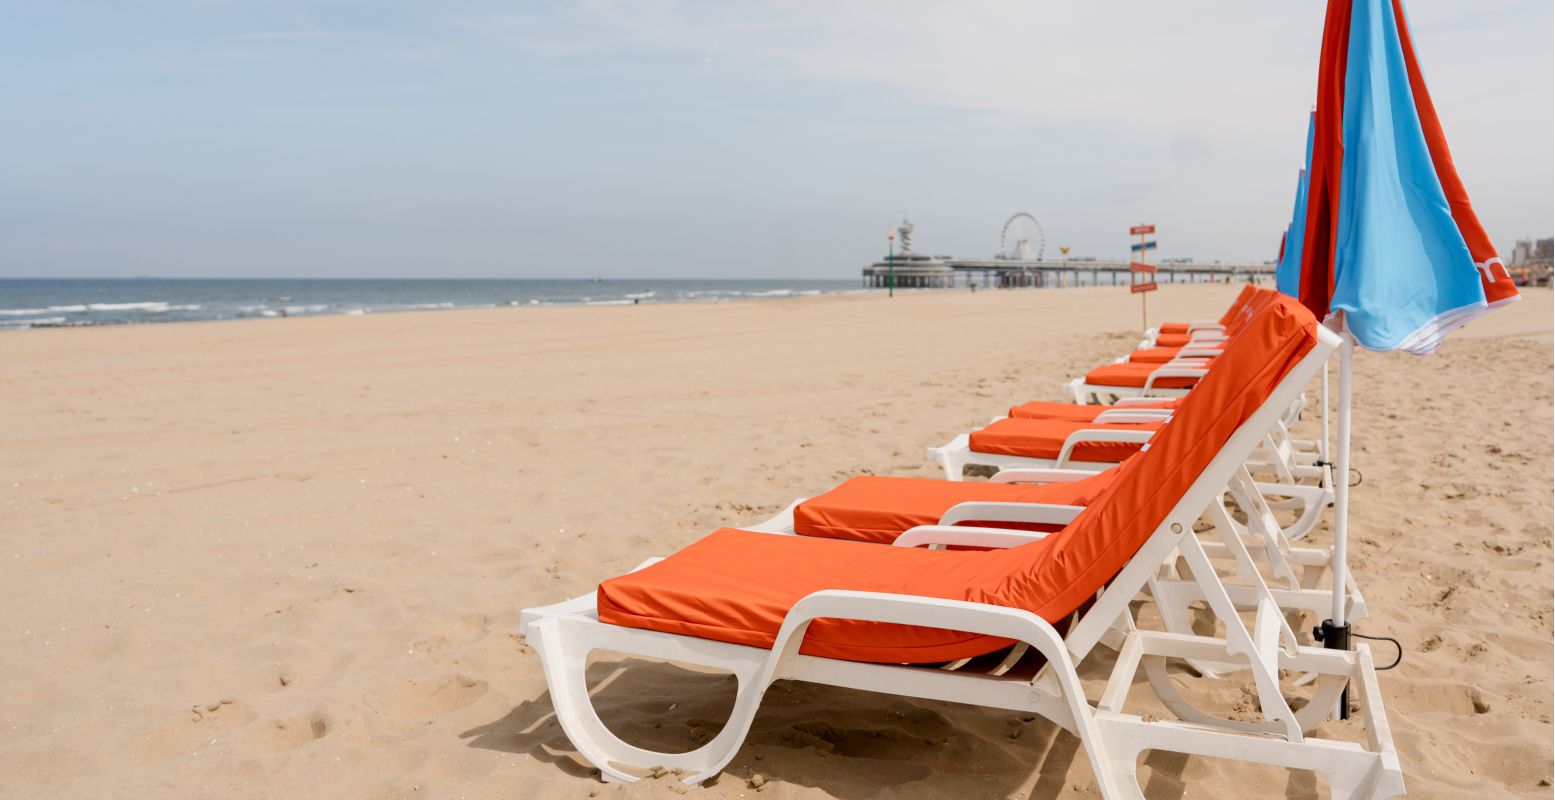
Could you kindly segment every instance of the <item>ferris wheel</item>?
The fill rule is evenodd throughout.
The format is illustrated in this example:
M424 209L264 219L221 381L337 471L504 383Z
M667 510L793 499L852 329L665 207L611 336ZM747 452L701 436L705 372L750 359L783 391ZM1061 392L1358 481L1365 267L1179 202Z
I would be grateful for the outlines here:
M1045 249L1045 234L1039 221L1031 213L1019 212L1012 215L1005 223L1001 233L1000 250L996 258L1006 260L1037 261L1042 260Z

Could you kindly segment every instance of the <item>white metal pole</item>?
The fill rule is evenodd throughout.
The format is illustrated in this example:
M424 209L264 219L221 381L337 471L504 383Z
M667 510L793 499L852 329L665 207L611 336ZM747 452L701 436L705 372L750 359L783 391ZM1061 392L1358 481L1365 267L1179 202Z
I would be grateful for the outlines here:
M1329 365L1326 361L1323 366L1322 379L1322 408L1321 412L1322 430L1322 438L1320 444L1320 458L1326 462L1330 462L1330 438L1331 434L1330 425L1330 372ZM1328 467L1331 469L1331 462Z
M1333 584L1332 619L1335 626L1342 626L1345 622L1345 603L1347 576L1347 553L1349 477L1353 383L1352 385L1352 368L1354 341L1346 329L1342 329L1343 342L1340 348L1340 364L1338 410L1338 435L1334 468L1334 537L1332 562Z

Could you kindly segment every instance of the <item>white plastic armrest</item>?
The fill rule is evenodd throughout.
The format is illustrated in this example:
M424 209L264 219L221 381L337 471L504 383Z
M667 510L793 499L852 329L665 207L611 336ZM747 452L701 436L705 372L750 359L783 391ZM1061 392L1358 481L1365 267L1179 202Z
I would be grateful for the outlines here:
M1074 432L1067 437L1056 461L1056 466L1061 467L1067 464L1072 451L1077 444L1113 442L1145 444L1154 434L1154 430L1119 430L1085 429Z
M1018 546L1047 537L1048 533L981 527L926 525L912 528L899 535L892 545L901 547L944 546L966 546L1002 549Z
M1111 405L1116 408L1120 408L1139 405L1153 405L1161 402L1160 398L1136 397L1120 398ZM1158 409L1165 411L1169 411L1172 409Z
M1075 482L1096 475L1096 471L1080 469L1036 468L1004 468L989 478L990 483L1064 483Z
M1200 330L1209 331L1224 331L1224 326L1217 321L1195 321L1188 324L1188 331L1190 334Z
M1176 358L1214 358L1223 354L1225 350L1217 348L1192 348L1184 347L1178 351Z
M1078 506L1032 503L989 502L964 502L952 507L943 514L939 522L942 527L968 521L1058 525L1067 525L1085 509Z
M1093 421L1097 423L1137 423L1162 421L1171 417L1173 409L1119 409L1105 411L1099 414Z
M1198 331L1191 334L1189 338L1189 344L1200 343L1223 342L1227 340L1227 335L1221 332L1207 331Z
M1154 387L1156 379L1177 377L1200 378L1207 374L1207 369L1203 368L1163 367L1153 371L1147 379L1142 389L1142 394L1148 394Z

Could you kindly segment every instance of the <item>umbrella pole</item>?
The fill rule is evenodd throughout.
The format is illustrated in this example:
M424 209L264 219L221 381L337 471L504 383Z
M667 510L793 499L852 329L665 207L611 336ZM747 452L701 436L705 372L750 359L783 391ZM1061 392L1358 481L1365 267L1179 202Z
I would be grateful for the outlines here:
M1322 436L1319 450L1321 459L1325 462L1330 462L1330 443L1331 439L1330 420L1330 373L1329 366L1326 362L1323 366L1321 398L1322 406L1321 414L1322 424Z
M1352 374L1354 340L1345 327L1341 327L1342 343L1339 351L1340 359L1338 397L1338 437L1335 447L1334 480L1334 538L1332 554L1333 595L1331 619L1325 621L1319 629L1324 646L1329 649L1350 649L1350 632L1346 617L1347 558L1349 481L1353 387ZM1348 690L1341 694L1338 715L1340 719L1349 719Z

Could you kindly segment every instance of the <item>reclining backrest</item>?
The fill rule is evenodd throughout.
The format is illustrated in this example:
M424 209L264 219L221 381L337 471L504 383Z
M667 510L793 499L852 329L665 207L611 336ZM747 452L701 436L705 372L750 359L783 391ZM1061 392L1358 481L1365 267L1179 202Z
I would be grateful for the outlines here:
M1257 290L1254 284L1249 283L1244 285L1237 298L1220 317L1219 321L1223 327L1228 326L1232 319L1236 317Z
M1249 284L1251 291L1246 293L1246 302L1233 312L1224 324L1225 332L1229 335L1233 334L1244 326L1260 311L1284 295L1272 290L1260 289Z
M1282 380L1317 343L1317 321L1303 306L1289 298L1277 296L1269 298L1228 345L1215 366L1179 404L1172 418L1144 450L1120 466L1116 479L1064 530L1046 540L1001 552L1003 574L985 591L1056 622L1077 609L1117 575L1166 518L1239 427L1255 413Z

